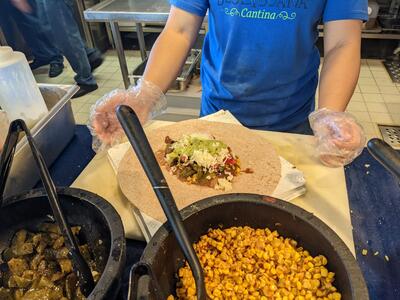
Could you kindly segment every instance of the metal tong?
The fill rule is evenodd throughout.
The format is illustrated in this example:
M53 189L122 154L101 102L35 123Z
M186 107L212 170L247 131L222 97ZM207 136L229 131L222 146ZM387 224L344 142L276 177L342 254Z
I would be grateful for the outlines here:
M197 256L190 242L181 217L172 194L155 157L153 151L145 134L142 126L135 112L128 106L119 106L117 109L117 116L145 172L160 203L185 257L189 264L195 279L198 300L206 300L207 296L204 281L204 274ZM151 273L148 266L141 265L139 269L140 274ZM137 285L129 292L137 293ZM137 295L132 295L132 299L136 299Z
M78 245L70 227L67 222L59 201L55 186L51 178L45 162L28 128L23 120L16 120L11 122L3 150L1 154L0 166L0 194L2 197L0 200L0 208L2 205L4 192L7 180L11 167L18 140L20 133L24 132L39 170L41 179L45 190L55 219L65 240L67 248L74 267L74 270L79 280L79 285L84 296L86 297L90 294L94 287L94 283L91 271L88 265L80 252Z

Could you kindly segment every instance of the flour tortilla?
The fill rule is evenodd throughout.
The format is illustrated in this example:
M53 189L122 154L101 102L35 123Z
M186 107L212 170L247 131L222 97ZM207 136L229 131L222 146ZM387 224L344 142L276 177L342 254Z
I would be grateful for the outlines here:
M242 170L249 168L253 170L252 174L242 173L234 178L232 184L232 190L224 192L206 186L190 185L182 181L167 171L165 165L161 168L179 209L183 208L199 200L212 196L227 193L252 193L266 195L271 195L275 189L281 177L281 166L279 157L272 145L265 139L241 125L223 123L200 120L188 120L152 130L146 133L154 153L165 148L164 138L168 136L174 140L179 139L183 134L202 133L210 134L230 147L235 155L239 157ZM125 155L119 166L118 175L119 184L123 193L138 209L147 215L159 221L164 222L166 218L146 176L132 148L130 148Z

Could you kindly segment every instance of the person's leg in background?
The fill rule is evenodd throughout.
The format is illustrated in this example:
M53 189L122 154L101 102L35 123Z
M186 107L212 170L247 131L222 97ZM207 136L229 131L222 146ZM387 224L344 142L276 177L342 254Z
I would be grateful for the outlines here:
M80 34L79 29L73 14L73 2L70 0L43 0L46 14L52 30L52 34L55 44L62 52L69 62L76 75L74 79L80 87L80 89L74 96L74 98L82 96L97 89L98 87L94 77L92 74L92 68L90 64L85 44Z
M43 14L40 10L44 8L36 3L36 0L29 0L28 2L31 7L32 11L31 13L24 13L15 8L12 11L12 15L25 41L31 50L35 60L30 64L32 71L42 66L50 64L49 77L55 77L61 74L64 68L63 61L63 57L60 51L55 47L51 41L51 36L47 25L44 20L39 17Z
M12 3L7 0L0 0L0 26L5 37L8 45L15 50L16 48L17 50L16 43L16 42L14 38L15 32L14 33L13 23L12 16L11 18L13 8Z
M98 49L94 48L90 48L86 46L85 45L85 50L88 57L89 62L91 66L91 69L92 71L98 67L102 64L104 60L101 53Z

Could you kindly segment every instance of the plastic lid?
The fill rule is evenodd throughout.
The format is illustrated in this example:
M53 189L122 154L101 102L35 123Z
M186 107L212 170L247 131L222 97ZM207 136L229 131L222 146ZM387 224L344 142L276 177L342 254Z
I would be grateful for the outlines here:
M4 61L8 60L12 57L13 53L13 51L11 47L6 46L2 46L1 48L0 46L0 61Z

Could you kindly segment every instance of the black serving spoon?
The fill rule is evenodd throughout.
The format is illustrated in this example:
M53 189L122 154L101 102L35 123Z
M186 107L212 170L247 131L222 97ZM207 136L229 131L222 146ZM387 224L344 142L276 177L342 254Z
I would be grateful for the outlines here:
M204 274L197 256L190 242L181 217L172 194L165 179L140 122L134 111L128 106L118 106L116 112L119 120L145 172L160 203L174 233L182 251L191 268L195 280L197 291L197 300L205 300L207 297L204 281Z
M25 134L40 173L40 176L52 210L54 218L65 240L65 244L69 251L69 256L74 267L74 270L79 280L79 284L81 291L85 297L88 297L94 287L93 277L90 269L80 252L78 245L69 225L61 208L55 186L51 178L45 162L28 128L23 120L16 120L11 122L3 150L1 154L0 185L0 195L2 195L5 189L6 181L10 171L13 158L17 144L19 135L23 131ZM0 208L2 203L2 199L0 199Z

